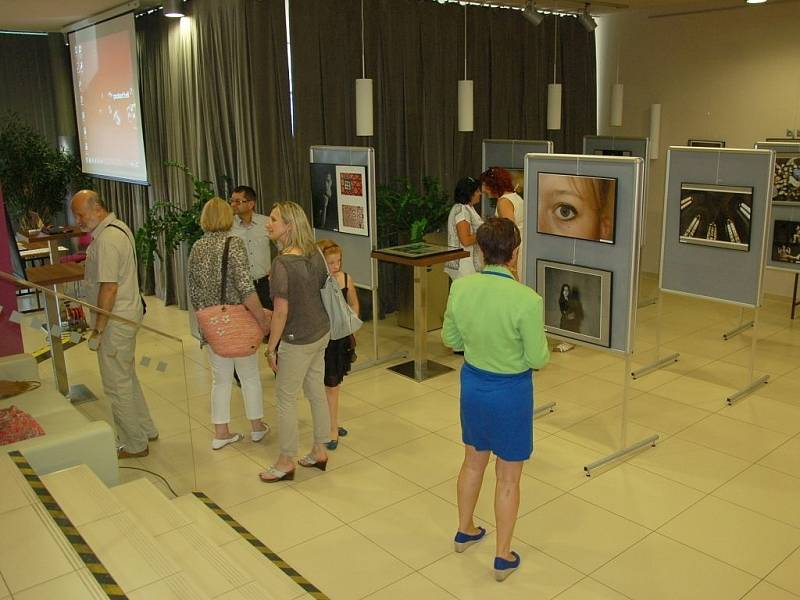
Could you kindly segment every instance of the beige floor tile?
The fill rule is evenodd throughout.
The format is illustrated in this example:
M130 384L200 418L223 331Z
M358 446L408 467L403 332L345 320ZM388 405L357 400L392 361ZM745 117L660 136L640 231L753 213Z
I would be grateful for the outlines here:
M732 406L728 406L722 409L718 414L753 424L770 430L792 435L800 432L800 403L796 406L759 395L750 396L736 403Z
M384 373L375 377L350 383L346 378L341 388L347 393L382 409L407 399L422 395L431 391L429 387L388 371L384 371Z
M757 583L757 578L658 534L653 533L593 574L594 578L634 600L695 600L704 599L725 600L737 600Z
M36 500L34 494L16 466L6 453L0 453L0 479L3 483L3 492L0 496L0 514L23 507L28 506L32 500Z
M453 596L448 593L434 583L417 573L412 574L366 597L366 600L406 600L409 598L413 598L429 600L453 600Z
M766 580L776 586L800 596L800 549L798 549L778 566L774 571L767 576Z
M762 581L750 592L741 600L800 600L800 596L798 596L771 584L765 581Z
M428 492L423 492L351 523L353 528L408 565L417 570L453 552L453 540L458 524L458 512L454 505Z
M287 550L281 555L289 564L330 597L339 600L353 600L361 598L381 589L409 575L412 571L409 567L360 534L349 527L342 527Z
M800 503L800 479L758 465L754 465L715 491L714 495L796 527L800 528L800 513L796 510Z
M779 376L787 373L797 368L797 362L786 356L780 356L766 349L769 346L764 344L759 340L755 357L755 368L760 371L766 372L774 376ZM748 347L738 351L725 357L724 361L745 368L749 370L752 350Z
M448 426L435 432L437 435L457 444L462 448L462 455L463 453L463 445L461 423L459 423Z
M0 570L0 599L4 599L10 596L10 592L8 589L2 576L2 572Z
M660 533L712 556L760 578L766 575L800 545L800 530L712 496L708 496L659 529Z
M450 395L440 391L433 391L428 393L393 405L387 408L386 412L393 414L429 431L434 431L459 422L460 417L459 410L459 400Z
M622 359L607 352L604 352L581 346L576 346L571 350L565 353L557 352L551 352L551 364L581 372L582 373L590 373L600 370L610 370L610 368L624 362Z
M462 554L453 553L422 570L421 574L456 597L467 600L543 600L552 598L581 579L582 575L573 569L518 540L513 541L512 548L520 554L522 566L501 585L496 582L493 575L493 562L495 554L495 539L493 534L488 534L486 541L472 547Z
M674 434L699 421L708 416L710 412L652 394L643 394L630 399L627 409L627 416L630 421L654 430L664 432L668 434Z
M347 426L347 421L377 410L377 407L356 397L340 389L339 400L339 412L338 419L341 426Z
M464 453L463 444L454 442L435 434L430 434L372 456L372 460L389 470L416 483L424 488L429 488L453 477L459 470L463 461Z
M622 384L612 383L591 375L584 375L549 389L553 395L566 401L572 402L583 405L589 408L606 409L616 405L622 402L623 388ZM636 395L640 392L633 390L630 395Z
M516 537L584 573L590 573L650 533L648 529L569 494L564 494L520 518L515 529Z
M58 534L43 524L38 513L30 505L0 514L0 570L7 586L12 594L74 571L72 565L53 536Z
M788 439L789 435L776 432L738 420L714 414L678 433L677 437L735 456L744 460L755 461L761 459Z
M555 600L628 600L627 597L619 593L589 577L586 577L574 585L557 596Z
M739 390L730 386L719 385L689 376L682 376L652 390L651 393L701 409L714 412L722 408L726 402L726 398Z
M547 483L563 490L569 490L584 484L589 480L585 475L584 466L600 458L600 453L589 448L574 443L554 435L535 443L534 453L530 460L526 462L523 468L523 472Z
M582 372L562 367L552 362L534 374L534 387L536 391L544 391L555 387L582 376Z
M348 424L349 435L346 443L352 449L363 456L370 456L387 449L395 447L426 435L429 431L385 411L379 410L350 420Z
M523 473L520 482L520 502L518 514L523 515L561 495L563 490ZM496 480L494 465L490 463L486 469L475 513L476 517L494 526L495 522L494 503ZM457 495L456 490L457 476L429 490L453 505L457 505Z
M800 406L800 393L797 392L800 390L800 382L790 374L780 377L771 377L769 383L759 388L757 393L761 397L765 397L797 407Z
M623 417L623 411L621 405L603 411L564 430L556 433L554 435L593 449L603 455L616 451L628 444L656 435L664 437L664 433L643 426L628 419L625 424L625 442L622 437Z
M351 522L422 491L420 487L410 481L367 459L359 461L327 473L323 476L296 484L295 489L315 503L345 522Z
M551 412L540 414L534 418L535 427L550 433L555 433L568 428L586 419L595 415L602 411L599 409L585 406L574 401L562 400L556 397L550 392L544 392L536 394L536 405L541 406L549 402L556 402L555 409Z
M593 475L590 482L573 491L574 495L651 529L655 529L699 500L703 494L689 487L627 464L621 464L597 475Z
M424 381L423 384L430 388L438 390L449 387L460 385L460 368L459 368L438 376L433 377Z
M718 360L693 371L689 374L691 377L719 385L724 386L730 386L738 390L742 389L751 383L750 373L748 368L726 362L723 360ZM768 373L756 369L753 374L753 379L757 379Z
M85 568L80 571L72 572L40 584L36 586L14 594L14 600L52 600L56 598L60 600L101 600L107 597L100 587Z
M759 461L759 464L794 476L800 478L800 436L795 436L777 448L765 457Z
M704 492L711 492L750 466L750 462L676 437L672 437L663 441L659 441L655 447L646 449L633 456L628 463Z
M254 535L269 547L277 552L328 532L341 525L341 521L289 486L268 494L228 508L227 512ZM266 486L283 486L279 484L262 484Z

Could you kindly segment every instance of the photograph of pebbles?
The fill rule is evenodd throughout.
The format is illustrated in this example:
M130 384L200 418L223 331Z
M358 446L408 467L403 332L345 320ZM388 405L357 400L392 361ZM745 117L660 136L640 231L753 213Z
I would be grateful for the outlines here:
M773 203L800 203L800 154L792 153L776 153L773 199Z

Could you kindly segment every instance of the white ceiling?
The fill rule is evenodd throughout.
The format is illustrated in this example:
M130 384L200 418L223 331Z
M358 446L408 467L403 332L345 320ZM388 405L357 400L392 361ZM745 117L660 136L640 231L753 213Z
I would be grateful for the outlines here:
M25 31L60 31L64 26L101 13L122 4L124 0L0 0L0 30ZM656 9L668 12L693 11L744 6L744 0L595 0L590 2L592 14L608 14L627 9ZM536 6L545 9L568 10L581 10L586 3L582 0L536 0ZM478 0L486 3L524 7L527 0ZM141 0L142 6L160 5L159 0Z

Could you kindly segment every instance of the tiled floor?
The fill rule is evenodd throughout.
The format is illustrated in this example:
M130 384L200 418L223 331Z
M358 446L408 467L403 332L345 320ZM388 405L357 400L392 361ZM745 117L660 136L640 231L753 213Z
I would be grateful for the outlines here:
M655 304L640 310L634 368L654 360L659 335L662 353L681 351L680 361L631 383L627 406L622 406L624 363L621 357L580 347L564 354L553 353L552 363L536 374L537 403L556 402L556 412L536 418L536 453L523 470L521 507L513 545L523 558L522 568L503 584L494 582L490 570L494 550L493 467L489 466L476 515L491 535L462 555L451 551L456 524L455 481L462 456L458 418L458 376L454 373L417 384L377 366L348 375L342 389L342 423L351 432L331 454L328 472L298 468L295 482L268 486L258 482L257 473L277 455L275 435L256 445L247 440L214 453L210 448L209 375L203 354L188 334L186 313L148 299L147 324L183 338L183 345L148 334L139 341L139 355L151 357L151 365L139 369L162 438L151 445L151 456L124 464L156 470L180 492L198 486L334 600L448 599L669 600L800 600L800 357L800 323L788 320L788 300L769 300L761 312L755 374L770 373L772 382L731 408L724 399L747 383L752 329L726 343L720 335L740 323L740 309L692 299L664 295L660 335ZM0 582L0 599L46 597L23 591L39 580L25 569L24 546L18 555L0 554L0 572L14 567L18 575ZM586 478L583 466L619 448L623 430L629 443L656 432L659 443ZM76 348L68 353L70 369L99 391L93 355ZM410 332L380 323L382 355L410 347ZM125 566L122 578L149 583L173 572L157 562L134 569ZM0 532L28 529L30 508L19 507L0 515ZM266 419L274 423L274 378L262 362ZM462 360L441 346L437 332L430 332L429 351L438 360L457 367ZM232 405L233 427L241 431L246 427L239 391L235 390ZM301 400L300 433L303 444L310 442L310 413ZM371 330L359 332L359 360L371 358ZM102 400L79 407L95 418L109 418ZM290 600L288 588L274 590L274 598ZM89 532L96 544L103 544L105 531ZM53 576L64 578L68 567L57 563ZM125 480L141 476L141 471L122 471ZM153 367L161 360L167 365L163 374Z

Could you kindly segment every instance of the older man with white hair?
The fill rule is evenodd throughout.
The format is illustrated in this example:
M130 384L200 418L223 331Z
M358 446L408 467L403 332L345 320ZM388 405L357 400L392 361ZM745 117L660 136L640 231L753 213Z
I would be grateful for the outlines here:
M128 226L109 211L95 191L83 190L75 194L71 201L71 209L77 223L85 230L91 232L92 241L88 248L85 269L86 301L116 316L138 324L143 318L144 308L139 289L134 238ZM158 432L151 418L135 369L135 352L137 327L92 310L88 318L92 327L88 347L97 351L99 367L105 394L110 402L119 442L118 458L134 458L147 456L149 452L148 442L158 439Z

